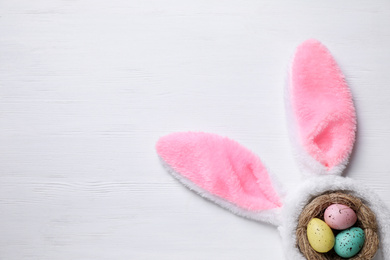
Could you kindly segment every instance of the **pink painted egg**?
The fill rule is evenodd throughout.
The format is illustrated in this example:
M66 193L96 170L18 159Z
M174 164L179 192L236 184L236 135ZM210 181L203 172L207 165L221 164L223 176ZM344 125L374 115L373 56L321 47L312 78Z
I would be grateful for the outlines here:
M332 228L338 230L343 230L353 226L356 223L357 219L356 213L349 207L345 205L339 204L332 204L325 210L324 217L325 222Z

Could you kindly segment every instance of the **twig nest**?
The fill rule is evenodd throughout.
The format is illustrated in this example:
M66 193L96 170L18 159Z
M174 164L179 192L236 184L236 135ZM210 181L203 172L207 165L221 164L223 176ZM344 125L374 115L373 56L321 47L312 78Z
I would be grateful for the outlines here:
M372 259L375 255L378 249L379 244L379 240L377 232L377 223L375 215L368 206L363 203L360 199L343 192L334 192L330 193L326 193L315 198L305 206L299 217L297 229L296 228L297 245L301 252L307 259L314 260L324 260L329 259L340 260L344 259L337 255L333 249L326 253L317 253L310 245L307 236L307 224L314 218L324 219L324 212L331 204L342 204L347 206L356 212L357 217L357 221L354 226L361 228L365 234L365 240L362 248L358 254L348 259Z

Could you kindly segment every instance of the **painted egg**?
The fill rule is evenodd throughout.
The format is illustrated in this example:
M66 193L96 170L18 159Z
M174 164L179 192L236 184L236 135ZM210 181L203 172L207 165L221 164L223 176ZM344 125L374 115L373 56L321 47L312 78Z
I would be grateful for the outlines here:
M324 217L325 222L332 228L338 230L343 230L348 228L352 226L356 223L357 219L356 213L349 207L345 205L339 204L332 204L325 210Z
M307 226L307 234L308 240L312 248L316 251L320 253L325 253L329 251L333 248L335 242L335 238L333 233L329 226L323 221L322 220L317 218L312 218L314 219L311 219Z
M355 227L351 227L353 228L350 228L340 232L336 237L336 241L334 247L335 252L340 256L344 258L348 258L352 257L358 253L362 248L365 240L365 236L364 232L361 228Z

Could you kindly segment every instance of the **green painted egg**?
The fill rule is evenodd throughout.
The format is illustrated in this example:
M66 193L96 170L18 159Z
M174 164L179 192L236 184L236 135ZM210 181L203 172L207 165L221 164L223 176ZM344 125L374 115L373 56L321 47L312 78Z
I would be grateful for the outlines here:
M355 256L362 248L365 240L365 236L364 232L361 228L357 227L352 227L341 232L336 236L334 248L335 252L340 256L344 258L349 258Z

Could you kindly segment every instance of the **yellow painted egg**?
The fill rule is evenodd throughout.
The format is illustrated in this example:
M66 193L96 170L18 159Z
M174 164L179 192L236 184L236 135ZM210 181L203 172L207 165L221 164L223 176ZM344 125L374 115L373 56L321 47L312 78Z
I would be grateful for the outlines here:
M333 233L331 229L325 222L320 219L316 218L312 218L314 219L311 219L307 226L307 234L308 240L312 248L316 251L320 253L325 253L331 250L333 247L335 243L335 238Z

